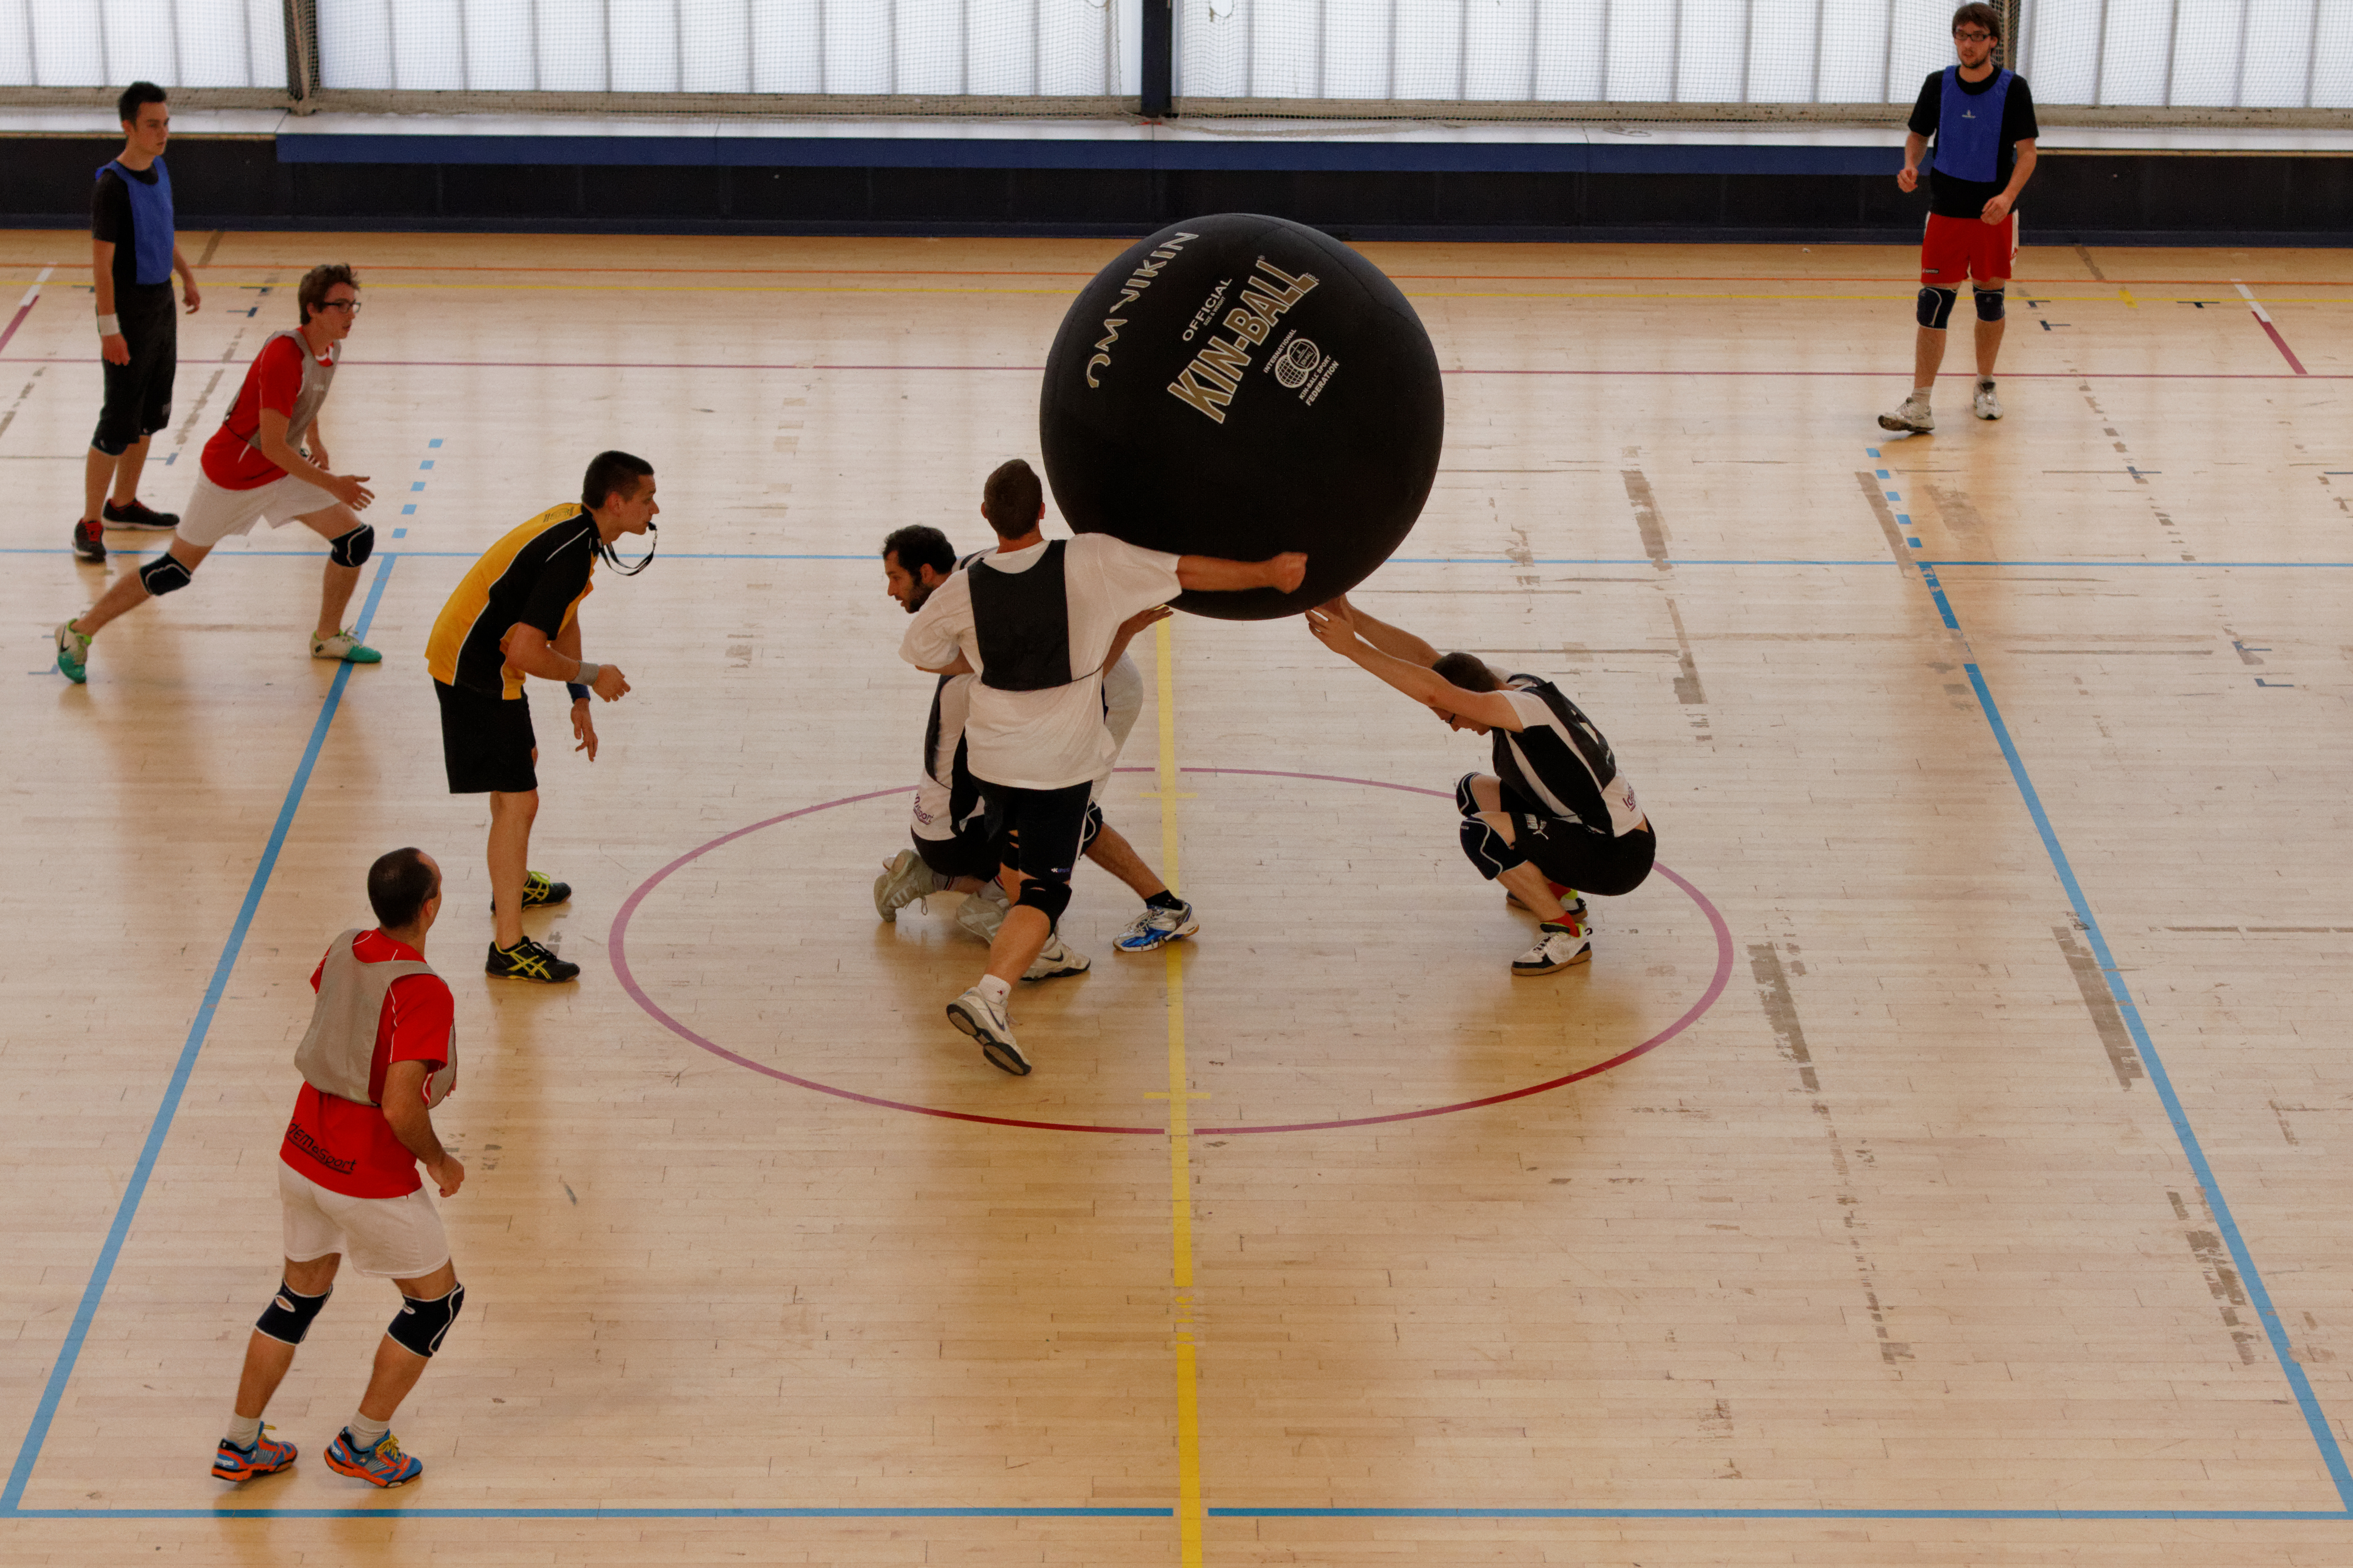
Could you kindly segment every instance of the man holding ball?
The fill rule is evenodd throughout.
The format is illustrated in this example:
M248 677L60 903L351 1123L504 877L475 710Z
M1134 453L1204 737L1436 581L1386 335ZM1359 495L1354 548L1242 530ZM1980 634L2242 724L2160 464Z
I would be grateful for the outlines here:
M950 1023L980 1043L985 1058L1006 1072L1026 1076L1032 1067L1015 1041L1008 1010L1010 989L1044 950L1071 899L1070 877L1081 852L1094 784L1117 758L1103 709L1102 675L1124 624L1182 591L1223 592L1268 587L1292 592L1303 579L1307 556L1294 552L1250 563L1145 550L1100 532L1049 542L1042 537L1043 486L1029 464L1015 458L994 470L984 488L983 511L998 538L996 551L933 589L902 640L902 658L934 675L976 674L965 731L969 768L978 782L1004 883L1017 895L993 942L985 975L948 1005Z

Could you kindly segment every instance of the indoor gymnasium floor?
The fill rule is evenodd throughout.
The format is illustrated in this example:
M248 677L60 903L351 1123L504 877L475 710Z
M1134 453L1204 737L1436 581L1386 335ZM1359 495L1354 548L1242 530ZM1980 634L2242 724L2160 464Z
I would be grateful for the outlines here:
M374 475L381 545L354 603L385 664L346 671L306 658L320 542L264 531L99 640L86 689L50 671L50 633L153 537L91 568L65 549L98 391L82 235L0 236L7 295L47 278L0 350L6 668L5 1131L0 1552L10 1563L2114 1564L2353 1563L2353 1245L2347 587L2353 582L2353 270L2342 252L2028 249L1994 425L1969 419L1961 331L1928 438L1876 428L1907 384L1915 264L1908 249L1366 245L1422 311L1449 376L1445 465L1418 531L1360 595L1382 616L1560 682L1604 727L1661 835L1662 875L1599 910L1595 963L1538 982L1506 973L1530 931L1461 861L1449 791L1485 753L1284 624L1176 619L1141 656L1153 693L1108 808L1201 910L1202 931L1163 959L1113 954L1131 896L1087 870L1068 928L1093 972L1015 998L1034 1077L993 1072L940 1012L979 966L944 904L878 924L869 883L902 843L927 696L874 554L887 530L920 521L978 548L981 476L1036 445L1037 370L1067 300L1119 242L211 235L148 500L177 509L202 444L311 262L354 262L366 301L324 422L341 465ZM347 1279L269 1414L303 1463L237 1490L207 1476L249 1325L277 1278L274 1166L319 952L364 913L365 865L409 842L441 858L450 894L430 952L456 986L465 1078L438 1120L472 1173L445 1207L469 1308L396 1426L427 1476L379 1494L314 1462L353 1400L394 1293ZM586 602L586 648L629 673L594 766L565 750L550 695L536 864L578 893L530 924L586 972L563 990L485 982L484 801L445 794L422 640L462 569L611 446L657 464L661 556Z

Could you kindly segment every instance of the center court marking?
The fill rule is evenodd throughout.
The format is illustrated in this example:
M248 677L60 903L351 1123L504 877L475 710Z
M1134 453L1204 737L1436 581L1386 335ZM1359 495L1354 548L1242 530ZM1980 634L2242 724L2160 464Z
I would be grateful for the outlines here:
M756 832L836 808L907 793L906 786L864 792L765 818L692 848L653 874L626 899L613 925L608 948L614 973L634 1002L670 1032L715 1056L767 1077L819 1093L883 1109L949 1120L1045 1131L1162 1137L1169 1126L1095 1124L995 1116L907 1102L822 1083L753 1059L708 1038L674 1017L647 993L629 965L626 943L630 924L640 905L666 879L706 854ZM1604 1061L1537 1083L1462 1101L1379 1115L1305 1122L1191 1128L1194 1132L1221 1136L1338 1130L1417 1120L1466 1111L1552 1091L1613 1069L1657 1048L1686 1030L1712 1007L1726 987L1732 969L1734 944L1724 917L1695 886L1661 863L1653 868L1690 898L1708 921L1717 947L1715 970L1703 994L1678 1018L1652 1036ZM1451 800L1451 793L1371 780L1284 771L1187 766L1175 771L1195 776L1235 775L1342 784Z

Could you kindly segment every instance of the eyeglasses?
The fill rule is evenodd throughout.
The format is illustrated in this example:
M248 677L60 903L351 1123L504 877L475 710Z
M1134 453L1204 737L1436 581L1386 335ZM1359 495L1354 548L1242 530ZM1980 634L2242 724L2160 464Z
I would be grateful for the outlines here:
M330 300L322 302L321 309L343 310L353 314L358 313L362 307L358 300Z
M1955 32L1954 37L1957 41L1977 42L1991 41L1994 35L1982 30L1973 29Z

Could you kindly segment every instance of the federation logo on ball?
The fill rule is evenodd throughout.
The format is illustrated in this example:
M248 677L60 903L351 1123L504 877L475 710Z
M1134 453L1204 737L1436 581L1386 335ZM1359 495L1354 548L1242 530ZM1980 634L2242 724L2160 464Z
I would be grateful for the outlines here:
M1322 364L1324 356L1311 340L1294 336L1290 339L1271 367L1278 381L1287 388L1295 389L1303 386Z

